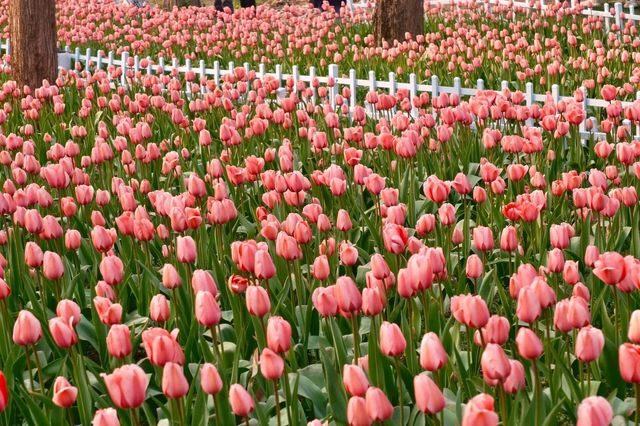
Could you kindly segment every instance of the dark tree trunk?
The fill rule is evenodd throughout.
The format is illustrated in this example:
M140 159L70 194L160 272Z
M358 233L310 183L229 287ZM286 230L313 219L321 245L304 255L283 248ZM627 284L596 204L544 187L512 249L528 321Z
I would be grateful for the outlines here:
M176 0L176 4L178 7L195 6L199 7L202 6L201 0Z
M424 28L424 13L423 0L378 0L374 16L374 34L376 41L380 46L384 40L391 45L395 39L401 42L405 40L405 33L410 33L414 39L417 34L423 34Z
M57 77L57 55L55 9L55 0L9 0L9 26L10 34L12 78L16 80L19 86L27 85L33 88L40 87L45 79L53 83Z

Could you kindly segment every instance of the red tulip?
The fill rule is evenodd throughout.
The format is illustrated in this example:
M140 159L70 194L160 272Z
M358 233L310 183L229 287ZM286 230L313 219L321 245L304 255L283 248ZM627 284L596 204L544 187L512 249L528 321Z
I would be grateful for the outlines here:
M0 413L4 411L9 402L9 394L5 376L3 372L1 370L0 372Z

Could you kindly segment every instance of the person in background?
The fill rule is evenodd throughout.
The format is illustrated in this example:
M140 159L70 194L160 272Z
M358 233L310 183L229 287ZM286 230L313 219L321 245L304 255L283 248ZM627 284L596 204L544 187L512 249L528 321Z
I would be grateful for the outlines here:
M329 4L335 9L336 13L340 13L341 4L341 0L328 0ZM322 9L322 6L325 0L312 0L313 4L315 8Z
M225 8L229 8L233 13L234 8L233 4L233 0L215 0L214 3L215 9L221 13ZM256 0L240 0L240 4L242 8L256 7Z

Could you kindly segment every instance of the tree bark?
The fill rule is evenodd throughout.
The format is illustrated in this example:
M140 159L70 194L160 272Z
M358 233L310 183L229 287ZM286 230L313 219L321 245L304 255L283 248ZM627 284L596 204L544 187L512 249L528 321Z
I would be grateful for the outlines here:
M55 6L55 0L9 0L9 20L10 42L11 49L10 60L12 76L20 87L27 85L32 88L41 87L43 80L53 83L57 77L57 56Z
M401 42L405 40L405 34L408 33L414 38L419 34L423 34L424 28L424 11L423 0L378 0L374 16L374 35L376 42L380 45L385 41L392 45L394 40Z

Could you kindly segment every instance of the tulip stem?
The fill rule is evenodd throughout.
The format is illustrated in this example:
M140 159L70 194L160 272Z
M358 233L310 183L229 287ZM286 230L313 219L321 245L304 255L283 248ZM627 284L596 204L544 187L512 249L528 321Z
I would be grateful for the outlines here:
M132 408L131 411L132 424L135 426L139 426L140 423L139 420L137 413L136 408Z
M29 370L30 384L30 391L33 392L34 390L34 382L32 368L31 369L30 354L28 348L28 346L24 346L25 352L25 356L28 372Z
M504 388L503 387L503 382L500 382L498 386L498 392L500 401L500 405L502 413L502 424L503 426L507 426L508 424L508 420L507 407Z
M403 404L402 399L403 397L402 386L399 357L394 358L397 376L398 398L399 411L400 415L400 426L404 426L404 421Z
M635 419L635 424L636 426L640 425L640 384L636 383L635 387L636 395L636 400Z
M351 321L353 334L354 354L353 364L356 364L359 358L360 358L359 337L357 322L356 316L353 312L351 315Z
M277 379L273 381L274 388L275 408L276 414L277 426L281 426L280 404L279 400L278 389L278 381Z
M534 400L535 406L535 418L534 425L539 426L541 403L541 387L538 367L536 359L532 360L532 361L533 375L534 373L535 389Z
M34 344L33 348L34 356L38 374L39 382L39 387L41 392L44 393L44 385L42 369L37 350Z

